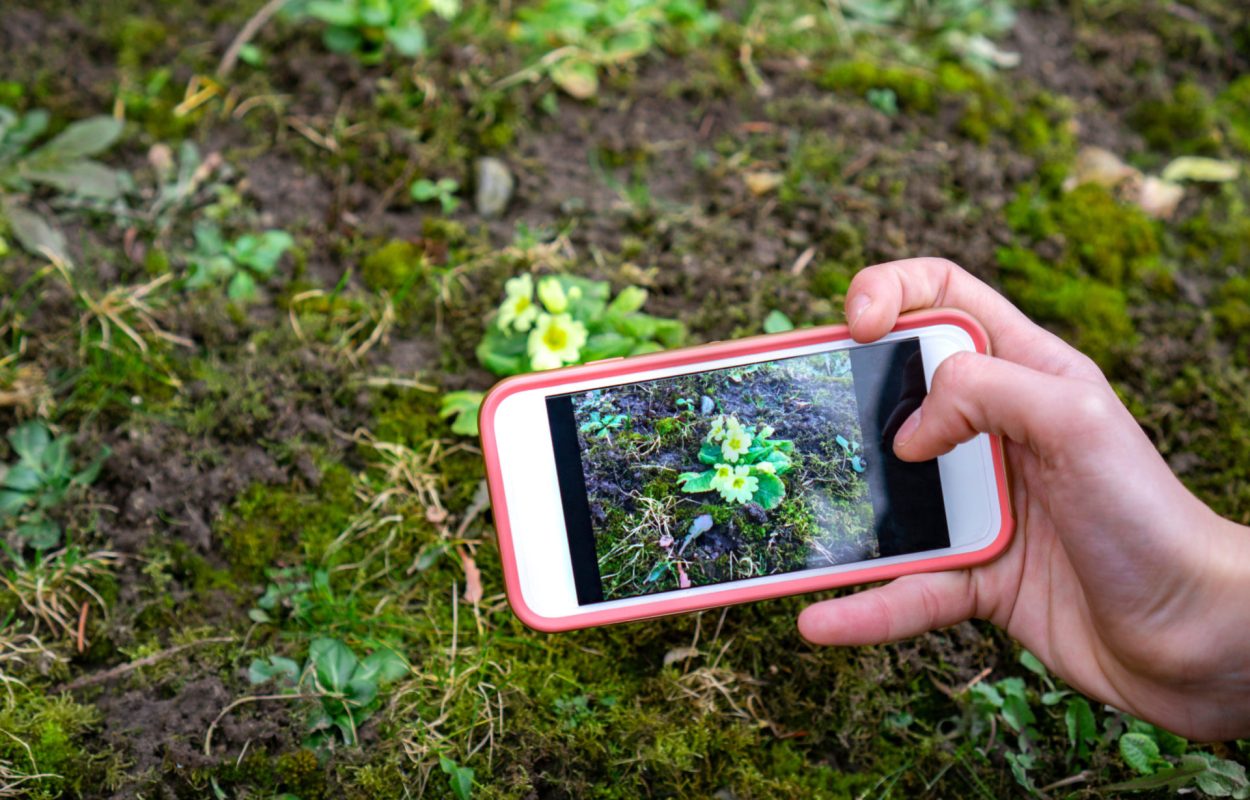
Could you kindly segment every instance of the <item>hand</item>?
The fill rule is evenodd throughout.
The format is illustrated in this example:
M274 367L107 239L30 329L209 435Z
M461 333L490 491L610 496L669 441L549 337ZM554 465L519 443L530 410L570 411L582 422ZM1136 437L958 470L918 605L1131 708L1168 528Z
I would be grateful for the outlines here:
M994 562L967 570L906 576L880 587L812 605L799 616L800 633L813 643L850 645L894 641L976 617L990 620L1007 631L1072 686L1096 699L1193 739L1229 739L1250 734L1250 530L1220 518L1179 483L1091 359L1033 323L999 294L948 260L920 258L874 266L857 273L848 291L847 310L854 339L873 342L892 328L900 312L942 306L959 308L978 318L989 332L993 357L965 352L945 360L936 370L929 395L894 437L895 454L909 462L931 459L984 431L1003 437L1017 529L1011 546Z

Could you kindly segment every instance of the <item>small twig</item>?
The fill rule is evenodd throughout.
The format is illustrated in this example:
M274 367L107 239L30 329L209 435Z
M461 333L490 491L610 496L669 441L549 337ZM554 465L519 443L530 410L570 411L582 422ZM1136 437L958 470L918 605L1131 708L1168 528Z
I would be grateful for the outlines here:
M152 665L188 649L211 643L226 643L234 641L234 637L212 637L172 647L131 662L126 663L105 671L82 676L57 688L58 692L75 691L84 688L110 682L133 671Z
M223 79L229 75L236 65L242 49L281 8L288 0L269 0L257 13L246 22L229 46L217 68L217 75Z
M81 655L85 650L85 630L89 607L89 601L83 600L78 622L77 633L77 650Z
M1091 771L1086 770L1063 779L1059 780L1040 788L1038 792L1046 793L1059 788L1088 781L1092 775Z

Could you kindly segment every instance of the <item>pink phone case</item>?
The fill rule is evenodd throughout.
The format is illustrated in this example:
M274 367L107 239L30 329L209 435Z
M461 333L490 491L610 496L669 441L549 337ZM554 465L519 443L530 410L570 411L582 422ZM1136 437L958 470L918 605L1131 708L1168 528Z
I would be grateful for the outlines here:
M847 326L825 326L722 342L523 375L502 380L487 394L480 411L480 429L494 519L502 558L507 595L514 612L528 626L539 631L554 632L624 622L891 579L907 574L967 568L993 560L1009 545L1014 528L1000 438L991 435L991 452L1002 516L1000 530L990 545L972 553L942 556L901 564L881 565L830 575L808 576L769 585L752 587L726 584L722 590L691 596L657 594L653 602L629 607L591 610L560 618L543 617L529 608L522 596L513 539L495 439L495 414L501 402L512 393L535 388L548 388L585 380L611 378L658 367L689 366L727 357L762 354L781 349L850 339ZM902 315L893 330L898 331L949 323L969 333L977 352L989 354L988 334L976 319L956 309L934 309Z

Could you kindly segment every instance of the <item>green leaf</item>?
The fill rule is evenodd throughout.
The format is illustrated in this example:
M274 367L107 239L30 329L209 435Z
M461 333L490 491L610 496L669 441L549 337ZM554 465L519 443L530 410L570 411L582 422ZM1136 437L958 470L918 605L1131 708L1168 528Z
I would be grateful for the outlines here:
M471 800L471 795L474 778L474 769L457 765L455 761L445 756L440 756L440 767L449 777L449 785L454 796L459 800Z
M123 187L121 173L89 159L81 159L72 161L61 162L37 169L28 169L23 172L24 177L35 183L51 186L65 192L87 197L103 199L113 199L122 195Z
M671 563L666 559L662 559L652 568L644 582L648 584L654 583L671 571Z
M375 651L362 660L354 677L372 681L384 686L409 674L410 668L406 660L397 652L389 648L384 647Z
M31 500L31 495L25 492L15 491L0 490L0 518L14 515L21 511Z
M354 4L340 0L312 0L305 6L305 11L308 15L334 26L351 27L361 22L360 16Z
M325 638L318 638L311 643L309 653L309 660L314 666L317 679L321 686L335 692L344 692L358 663L357 658L347 645L337 640Z
M385 37L395 48L399 54L409 57L416 57L425 51L427 47L427 38L423 29L419 25L413 24L408 26L387 28L385 32Z
M359 669L356 674L349 682L346 690L347 700L353 707L360 708L368 706L378 697L378 681L369 678L359 677Z
M364 26L373 27L382 27L394 23L394 10L389 0L356 0L359 19ZM401 3L404 0L396 0Z
M239 237L231 249L231 254L235 261L251 268L261 275L267 277L273 272L282 255L294 245L294 238L288 233L281 230L268 230L258 236L246 235Z
M248 271L238 270L228 284L227 295L231 300L240 301L249 300L255 297L256 291L256 281Z
M680 474L677 479L682 491L689 493L699 493L713 491L712 482L716 474L716 470L708 470L701 472L688 472Z
M249 680L252 684L259 684L267 682L275 678L284 677L293 683L298 677L300 672L298 664L291 659L275 655L271 655L268 661L255 658L251 663L248 674Z
M10 467L4 475L4 487L13 491L27 493L33 492L41 488L44 482L44 478L36 469L22 463Z
M1088 754L1088 744L1097 741L1098 735L1096 723L1092 710L1087 700L1082 697L1074 697L1068 701L1065 712L1065 721L1069 743L1069 749L1077 754L1077 758L1084 759Z
M653 36L647 28L638 27L623 32L609 38L605 43L603 49L603 55L609 60L616 63L623 63L634 59L648 51L653 46Z
M1191 782L1195 776L1206 771L1207 767L1205 763L1188 761L1191 757L1186 756L1187 760L1177 767L1165 767L1150 775L1102 787L1103 792L1122 792L1141 791L1164 788L1173 789L1178 789Z
M1021 650L1018 659L1020 664L1033 673L1042 678L1046 678L1048 674L1046 668L1038 658L1030 652L1026 650Z
M115 142L122 132L123 125L121 121L109 116L95 116L72 124L42 147L32 153L29 158L30 162L37 162L41 165L74 160L97 154L106 150Z
M456 391L445 394L442 399L439 415L442 418L454 417L452 424L452 431L457 434L467 436L479 436L478 414L485 394L475 391Z
M437 15L445 20L450 20L460 12L461 6L460 0L429 0L430 9Z
M711 465L725 461L722 448L719 444L705 441L701 446L698 457L701 462Z
M754 502L758 503L767 510L771 510L781 503L785 495L785 485L776 475L756 472L758 487L752 498Z
M56 438L43 452L41 459L43 473L50 482L61 484L66 483L70 477L69 450L69 436Z
M1146 734L1129 732L1122 735L1119 740L1119 748L1121 756L1126 764L1135 771L1143 775L1153 774L1160 759L1160 753L1157 743Z
M45 518L36 518L17 526L17 534L36 550L48 550L58 545L61 537L61 530L59 525L52 521Z
M567 58L554 65L550 70L550 75L554 83L572 97L580 100L584 100L594 96L598 90L597 68L595 64L587 60L579 58Z
M349 53L357 51L362 45L364 40L360 33L351 27L334 25L327 28L323 33L323 42L331 52L340 53Z
M29 210L12 205L7 205L5 212L11 230L20 245L30 253L43 256L47 251L64 260L68 258L67 247L64 235L40 215Z
M476 349L476 354L482 365L495 374L503 376L520 374L529 371L529 361L527 351L527 334L518 334L504 333L493 322L488 325L486 333Z
M635 339L626 337L614 332L605 332L591 335L587 340L581 352L582 360L586 362L627 355L631 353L636 343Z
M782 312L778 310L771 310L763 322L763 330L767 333L779 333L793 330L794 326L790 319Z
M1188 748L1188 741L1184 738L1161 728L1155 727L1154 736L1155 740L1158 744L1162 754L1178 757L1184 755Z
M1205 794L1212 797L1246 797L1250 784L1247 778L1245 767L1230 760L1222 759L1207 753L1197 753L1196 756L1203 759L1207 766L1206 770L1197 774L1195 782L1199 789Z
M43 459L43 453L50 444L52 440L50 432L42 422L32 420L24 423L8 432L7 438L14 451L22 461L30 463L41 463Z
M607 309L607 314L622 315L630 314L640 310L646 302L648 293L644 288L630 285L623 289L609 305Z

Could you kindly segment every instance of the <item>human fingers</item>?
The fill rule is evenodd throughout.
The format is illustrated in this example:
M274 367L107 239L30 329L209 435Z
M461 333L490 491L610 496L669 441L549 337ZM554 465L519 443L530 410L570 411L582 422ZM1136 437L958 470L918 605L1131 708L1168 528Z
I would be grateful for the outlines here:
M923 461L942 455L982 432L998 435L1026 446L1051 462L1061 458L1067 447L1087 452L1092 438L1129 424L1137 428L1108 385L1044 373L1001 358L966 352L947 357L935 370L930 390L920 407L900 426L893 440L894 452L905 461Z
M847 293L846 309L852 335L858 341L865 342L877 340L893 328L900 314L907 311L940 307L954 307L968 312L985 326L996 355L1043 371L1089 378L1101 378L1101 373L1092 361L1058 337L1037 325L999 293L950 260L927 257L895 261L864 268L853 279Z
M904 576L882 586L814 604L803 610L798 619L799 632L810 642L826 645L863 645L894 641L958 623L974 616L977 602L976 589L972 575L968 570Z

